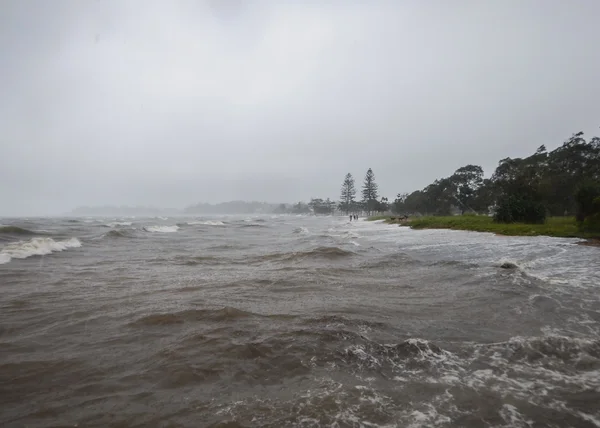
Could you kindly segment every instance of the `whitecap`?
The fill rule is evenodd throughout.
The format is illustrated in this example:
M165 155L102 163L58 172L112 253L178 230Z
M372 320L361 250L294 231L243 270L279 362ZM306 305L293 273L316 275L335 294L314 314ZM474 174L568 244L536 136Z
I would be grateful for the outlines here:
M206 221L193 221L187 222L187 225L199 225L218 226L223 226L226 224L221 221L213 221L210 220Z
M120 222L116 221L118 222L111 222L105 225L107 227L112 227L127 226L131 226L132 224L132 222Z
M309 235L310 233L310 231L305 227L299 227L294 230L294 233L299 234L305 235Z
M179 226L175 225L171 226L163 226L156 225L152 226L147 226L143 228L144 230L148 232L165 233L170 233L177 232L178 229L179 231Z
M50 238L34 238L27 241L20 241L8 244L0 250L0 264L4 264L9 262L13 259L22 259L34 256L41 256L50 254L54 252L58 252L73 248L81 247L81 243L76 237L61 241L55 241Z

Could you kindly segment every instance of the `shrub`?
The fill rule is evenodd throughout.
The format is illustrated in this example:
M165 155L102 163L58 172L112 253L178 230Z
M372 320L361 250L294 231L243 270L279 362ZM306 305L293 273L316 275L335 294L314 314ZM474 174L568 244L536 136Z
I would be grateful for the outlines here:
M586 227L585 222L588 227L594 227L594 225L598 220L591 217L600 217L600 183L587 183L579 187L575 196L577 208L576 217L578 224L582 227Z
M579 222L579 227L581 231L588 232L600 232L600 195L592 200L591 208L587 215L585 216L583 221Z
M494 221L500 223L510 223L519 222L531 224L543 224L546 219L546 208L542 202L529 199L527 197L514 195L506 195L498 201L494 216Z

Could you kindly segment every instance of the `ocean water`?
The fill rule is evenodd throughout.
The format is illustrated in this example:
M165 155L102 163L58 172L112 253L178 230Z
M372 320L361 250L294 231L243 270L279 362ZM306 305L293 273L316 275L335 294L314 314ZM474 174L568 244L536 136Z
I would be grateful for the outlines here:
M600 249L578 245L574 239L503 237L490 234L442 230L415 231L408 228L337 217L271 216L267 215L178 218L108 218L0 219L0 427L479 427L600 427ZM499 268L505 262L513 263L514 269Z

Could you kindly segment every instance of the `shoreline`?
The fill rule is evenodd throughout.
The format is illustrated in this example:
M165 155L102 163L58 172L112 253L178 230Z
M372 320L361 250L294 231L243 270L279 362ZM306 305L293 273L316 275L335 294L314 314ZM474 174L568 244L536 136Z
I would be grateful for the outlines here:
M459 215L457 216L438 216L414 217L401 220L394 216L374 216L367 218L367 221L374 221L383 220L386 224L410 227L412 229L443 229L493 233L499 236L545 236L561 238L576 238L584 240L576 244L590 246L600 246L600 234L594 233L582 232L578 229L573 217L551 217L543 224L533 224L515 223L509 224L495 223L490 216Z
M600 247L600 238L583 238L586 240L578 242L576 243L579 245L596 247Z

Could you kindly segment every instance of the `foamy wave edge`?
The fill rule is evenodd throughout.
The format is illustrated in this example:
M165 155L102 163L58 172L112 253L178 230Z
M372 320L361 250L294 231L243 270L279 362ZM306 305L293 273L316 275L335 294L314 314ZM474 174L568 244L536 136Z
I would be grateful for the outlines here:
M148 232L163 233L171 233L176 232L179 230L179 226L175 225L171 226L163 226L156 225L152 226L146 226L142 229Z
M0 264L4 264L8 263L13 259L24 259L33 256L42 256L50 254L54 252L60 252L72 248L77 248L82 246L81 242L76 237L61 241L55 241L51 238L33 238L30 240L11 243L7 245L0 250Z
M131 226L132 224L132 222L110 222L103 226L113 228L121 226Z
M223 226L226 224L221 221L212 221L208 220L210 221L192 221L185 223L188 225L199 225L218 226Z

